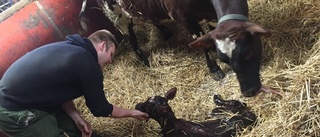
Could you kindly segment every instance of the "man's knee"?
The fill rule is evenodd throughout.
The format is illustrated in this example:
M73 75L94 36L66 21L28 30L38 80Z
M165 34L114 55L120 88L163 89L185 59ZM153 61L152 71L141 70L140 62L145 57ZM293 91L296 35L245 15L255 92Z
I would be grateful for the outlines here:
M0 127L4 132L10 136L27 136L25 137L43 136L51 137L63 136L63 131L59 129L58 130L58 125L54 115L49 114L45 112L32 109L28 110L20 111L14 111L4 110L0 111Z

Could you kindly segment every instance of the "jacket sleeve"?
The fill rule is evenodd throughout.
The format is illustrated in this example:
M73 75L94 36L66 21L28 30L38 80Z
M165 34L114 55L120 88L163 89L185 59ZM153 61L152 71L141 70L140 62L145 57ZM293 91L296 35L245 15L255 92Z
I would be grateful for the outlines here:
M105 116L110 116L113 110L113 105L108 102L105 96L103 88L103 74L101 69L99 65L92 55L88 52L85 52L79 59L75 64L76 76L77 82L80 89L84 96L86 103L87 106L90 110L93 115L97 117L102 116L107 117Z

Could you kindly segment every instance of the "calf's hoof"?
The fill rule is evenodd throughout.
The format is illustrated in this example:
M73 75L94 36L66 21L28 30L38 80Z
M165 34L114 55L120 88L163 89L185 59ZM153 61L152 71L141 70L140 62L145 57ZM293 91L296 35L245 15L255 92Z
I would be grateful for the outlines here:
M218 71L211 73L211 75L215 81L219 81L223 79L225 77L225 73L221 70L218 70Z

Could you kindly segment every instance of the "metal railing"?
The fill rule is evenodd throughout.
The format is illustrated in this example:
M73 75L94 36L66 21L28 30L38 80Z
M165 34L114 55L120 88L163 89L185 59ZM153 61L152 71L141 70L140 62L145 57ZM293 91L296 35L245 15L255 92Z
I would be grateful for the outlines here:
M1 13L12 6L13 5L15 5L13 4L19 1L17 0L0 0L0 13Z
M20 10L24 7L30 3L34 1L35 0L0 0L0 23L2 22L11 16L15 13Z

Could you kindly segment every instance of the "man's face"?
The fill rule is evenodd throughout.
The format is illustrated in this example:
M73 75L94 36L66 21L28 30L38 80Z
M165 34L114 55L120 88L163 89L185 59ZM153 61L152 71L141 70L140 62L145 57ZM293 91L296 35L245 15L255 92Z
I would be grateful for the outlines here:
M106 46L107 48L106 44L107 44L106 42L102 42L100 45L100 47L97 54L98 54L98 61L100 66L103 67L107 65L107 64L111 64L112 63L112 59L115 54L115 47L113 43L107 51Z

